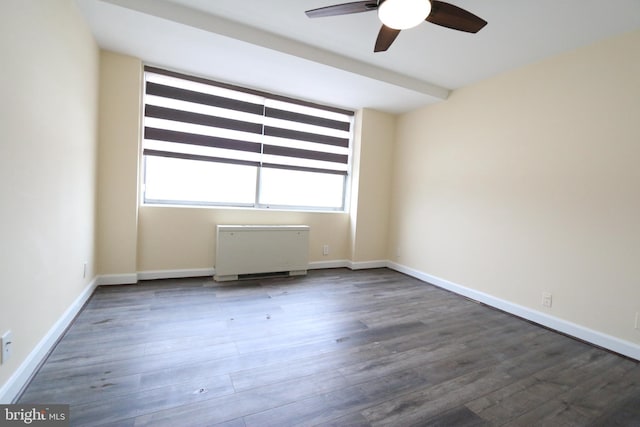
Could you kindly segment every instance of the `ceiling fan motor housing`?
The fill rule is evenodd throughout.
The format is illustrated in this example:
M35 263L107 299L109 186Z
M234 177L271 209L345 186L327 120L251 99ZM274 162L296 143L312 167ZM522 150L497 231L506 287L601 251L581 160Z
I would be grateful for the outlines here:
M431 4L429 0L381 0L378 4L378 15L381 22L388 27L393 29L400 30L411 28L416 26L423 22L431 12Z
M486 25L487 21L460 7L438 0L364 0L332 5L305 11L306 15L311 18L318 18L367 12L378 10L378 15L383 24L375 44L374 52L386 51L394 41L401 30L413 27L426 20L430 23L455 30L471 33L477 33Z

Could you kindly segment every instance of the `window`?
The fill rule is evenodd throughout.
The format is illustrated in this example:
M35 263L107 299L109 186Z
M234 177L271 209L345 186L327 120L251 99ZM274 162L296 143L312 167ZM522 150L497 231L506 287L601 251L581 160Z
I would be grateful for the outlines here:
M145 66L144 123L143 155L144 159L143 199L146 203L207 205L332 210L343 210L350 162L350 142L352 138L352 112L246 89Z

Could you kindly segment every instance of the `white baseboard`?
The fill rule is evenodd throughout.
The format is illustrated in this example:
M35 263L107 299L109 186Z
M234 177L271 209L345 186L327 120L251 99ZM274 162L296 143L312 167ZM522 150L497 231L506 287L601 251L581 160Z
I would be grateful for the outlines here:
M138 282L138 274L112 274L110 275L104 275L98 276L97 281L98 286L114 285L118 285L135 284Z
M387 267L389 261L383 260L379 260L375 261L353 262L350 261L348 267L353 270L370 269L382 268Z
M344 268L349 268L351 262L348 260L333 260L329 261L318 261L310 262L308 266L309 270L321 269Z
M138 272L137 277L140 280L150 280L162 279L183 278L196 277L213 276L216 271L212 268L204 268L202 269L190 269L168 270L148 271Z
M99 281L99 285L114 285L133 284L140 280L149 280L179 278L215 276L215 268L203 268L201 269L185 269L171 270L141 271L136 274L108 275L100 276ZM333 260L329 261L318 261L308 263L308 270L320 269L347 268L354 270L365 269L382 268L387 267L389 261L383 260L359 262L353 262L349 260Z
M370 261L359 262L355 262L348 260L334 260L330 261L320 261L310 262L308 268L309 270L318 269L344 268L348 268L352 270L368 269L381 268L387 267L388 261L384 260Z
M18 396L23 387L26 385L41 363L57 342L62 335L91 296L98 285L98 281L95 277L86 287L71 305L38 343L14 373L0 389L0 404L8 404L13 402Z
M457 284L441 278L389 261L387 267L455 293L472 299L498 309L579 339L634 359L640 361L640 345L611 336L530 308L525 307Z

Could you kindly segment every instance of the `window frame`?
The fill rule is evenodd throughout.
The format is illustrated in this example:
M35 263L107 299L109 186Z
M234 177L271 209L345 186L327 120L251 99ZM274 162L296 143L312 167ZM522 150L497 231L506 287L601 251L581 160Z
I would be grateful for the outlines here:
M348 110L243 87L146 65L143 71L141 138L140 154L141 158L141 204L145 206L187 206L232 208L264 210L339 212L347 212L349 202L355 132L355 111ZM146 121L149 116L148 107L157 108L146 102L148 84L147 73L170 77L264 98L260 140L260 147L268 146L277 149L278 145L272 147L265 139L268 117L267 112L269 101L281 102L328 112L327 114L336 113L341 116L340 121L346 129L342 129L343 133L348 133L348 137L343 137L346 143L344 154L332 155L330 150L323 156L324 151L312 151L314 158L319 160L323 157L334 158L346 157L343 171L285 164L279 165L263 161L264 148L260 149L259 162L246 162L257 169L253 203L195 200L180 200L147 198L147 161L149 156L169 157L169 158L216 163L225 163L225 160L185 153L182 158L179 152L159 154L152 149L145 147L145 141L154 141L145 137L149 129L146 125ZM261 203L262 177L263 170L271 168L305 172L333 174L342 176L341 206L278 204ZM319 116L307 115L309 113L297 113L303 116L316 117L319 123L323 121L334 122L330 119L323 119ZM283 151L306 151L285 145ZM305 159L296 155L284 154L286 159ZM293 110L281 110L286 114L297 115ZM305 139L297 139L287 138L288 141L300 141L304 143ZM318 141L318 144L334 145L334 143ZM294 134L304 134L304 131L290 131ZM277 127L274 131L290 129ZM242 161L229 161L241 165ZM210 115L209 117L217 118L222 116ZM242 144L243 140L237 140L238 144ZM234 152L239 148L229 148ZM184 143L191 147L191 142ZM293 119L294 124L299 122Z

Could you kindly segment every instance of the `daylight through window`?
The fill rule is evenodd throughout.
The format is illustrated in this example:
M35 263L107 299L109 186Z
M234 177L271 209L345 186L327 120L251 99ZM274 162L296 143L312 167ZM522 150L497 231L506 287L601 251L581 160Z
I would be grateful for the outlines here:
M327 107L175 73L151 67L145 67L144 122L143 156L144 160L143 199L146 203L242 206L246 207L343 210L349 167L353 112Z

